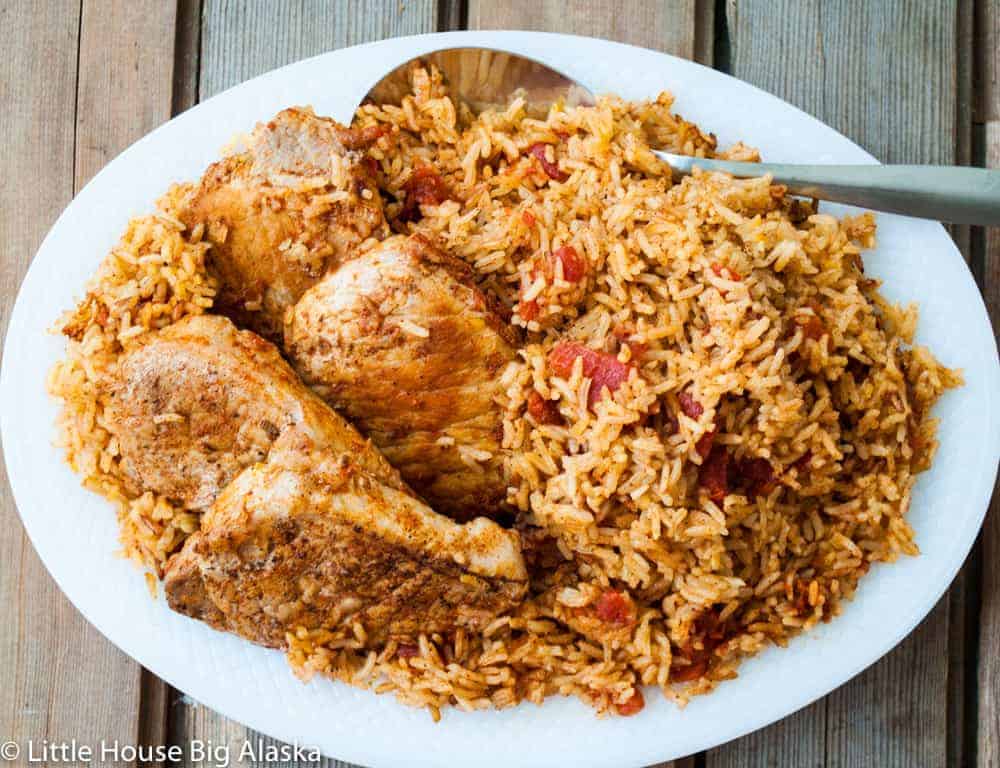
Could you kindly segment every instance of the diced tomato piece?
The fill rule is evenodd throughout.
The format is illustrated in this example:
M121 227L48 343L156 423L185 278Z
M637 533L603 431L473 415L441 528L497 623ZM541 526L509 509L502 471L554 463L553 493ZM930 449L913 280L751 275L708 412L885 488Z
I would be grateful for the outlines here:
M591 380L591 384L588 397L588 404L592 406L601 399L605 386L612 394L628 379L633 366L622 363L612 354L591 349L582 344L574 342L559 342L553 348L548 357L549 365L558 376L567 377L571 374L575 360L580 357L583 361L583 375Z
M709 266L716 276L733 281L741 281L743 277L728 267L717 262L714 262Z
M699 659L688 665L671 666L670 678L671 682L688 682L693 681L703 676L707 670L708 664L708 659Z
M683 413L693 419L698 419L704 412L704 408L696 399L686 392L681 392L678 396L678 401Z
M750 458L739 461L737 469L742 484L752 496L766 496L776 487L777 483L772 466L765 458Z
M537 254L529 264L528 271L522 273L520 289L520 296L523 297L538 277L543 276L547 281L551 282L556 272L556 262L561 263L563 277L567 282L576 283L580 281L585 277L587 269L586 261L582 258L572 246L562 246L546 257ZM521 298L518 308L518 313L524 320L529 321L535 319L539 313L539 307L535 298L527 301Z
M648 349L648 344L642 342L626 341L625 343L630 349L631 358L637 360L643 357Z
M617 626L628 626L634 623L636 618L636 609L631 597L618 591L609 589L602 593L594 604L595 615L602 621Z
M689 682L702 677L707 671L712 654L727 638L729 631L728 622L721 621L716 609L707 609L695 619L688 642L682 650L683 655L691 663L672 666L670 678L672 682Z
M562 264L563 277L567 282L574 283L580 282L585 276L587 271L587 264L584 258L578 254L576 250L573 246L565 245L555 250L551 256L553 263L553 269L557 261Z
M628 716L635 715L643 709L645 704L643 695L640 689L636 687L631 697L621 704L616 704L616 710L620 716Z
M537 423L542 424L558 424L562 422L562 418L557 406L553 401L543 398L538 392L533 390L528 396L527 403L527 410Z
M598 356L593 366L585 365L585 369L592 368L589 375L597 392L590 395L590 401L595 402L599 399L605 387L611 392L616 391L622 384L628 380L631 366L620 363L615 355L605 353Z
M369 126L364 128L350 128L342 130L339 135L342 144L349 150L360 150L368 148L382 137L391 132L391 126L383 124Z
M519 291L519 301L516 308L518 315L527 322L536 319L541 311L537 299L526 300L523 298L531 286L534 281L542 273L536 267L528 272L522 273Z
M803 335L807 338L818 341L827 333L825 326L815 315L810 315L805 317L800 316L796 317L796 321L802 329Z
M707 609L694 620L694 632L701 637L705 651L711 652L724 640L727 630L726 622L721 621L719 614L713 609Z
M729 491L730 456L728 451L725 447L715 446L699 468L699 484L706 489L711 499L717 503L721 503Z
M586 375L587 362L591 354L598 354L583 345L575 342L558 342L548 354L548 362L550 366L557 375L566 378L571 376L573 365L577 357L584 357L584 375Z
M517 306L517 313L521 318L527 322L534 320L539 316L539 306L536 300L525 301L521 300Z
M521 217L524 224L529 227L533 227L536 223L536 219L532 212L528 210L524 210Z
M632 360L638 360L645 354L648 349L648 343L632 341L628 338L633 331L627 327L620 325L614 328L612 332L620 345L629 346Z
M547 159L547 147L551 145L539 142L528 147L527 153L534 157L539 162L547 176L554 180L562 182L566 181L570 176L560 170L558 164Z
M450 198L451 193L444 181L432 167L424 165L417 168L403 186L406 195L403 208L399 215L401 221L412 221L420 217L419 205L438 205Z
M703 434L701 438L697 441L695 448L697 453L704 459L708 457L713 447L715 435L717 430L714 428Z
M418 646L414 644L400 644L397 649L396 655L400 658L412 658L418 656L420 652Z
M815 302L811 302L807 305L812 309L813 313L809 315L796 315L794 319L795 323L799 325L805 337L817 341L829 333L819 314L819 305Z

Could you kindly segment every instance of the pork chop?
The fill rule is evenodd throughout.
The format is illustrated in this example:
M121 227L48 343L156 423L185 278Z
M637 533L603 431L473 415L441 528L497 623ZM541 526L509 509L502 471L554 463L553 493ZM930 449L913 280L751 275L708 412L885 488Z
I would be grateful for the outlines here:
M321 445L335 445L352 453L361 467L388 485L403 490L404 482L378 451L304 385L273 345L249 331L240 331L227 319L216 315L189 316L153 334L146 343L124 354L109 389L104 413L106 425L117 440L128 490L137 494L151 489L192 510L205 510L242 468L265 459L277 436L292 427L300 429Z
M287 108L269 122L257 125L244 151L233 154L210 166L190 196L181 218L189 229L201 225L212 246L207 263L221 285L215 309L231 317L242 327L249 328L274 341L280 340L283 312L328 270L367 237L384 237L388 232L371 163L361 150L377 138L378 132L355 131L303 108Z
M267 647L286 648L286 635L301 628L334 630L361 622L370 644L376 646L390 639L464 628L478 632L501 613L515 607L527 592L527 577L516 534L482 518L462 526L436 513L405 491L391 486L369 472L349 452L316 446L308 436L292 431L281 438L265 463L246 468L223 492L203 518L201 531L193 535L166 567L165 588L170 607Z
M374 442L407 481L434 509L459 519L496 514L507 492L501 443L502 413L494 400L501 371L515 356L513 329L502 319L497 303L475 286L469 266L435 248L425 238L395 236L346 262L309 290L288 314L284 337L284 350L303 379Z

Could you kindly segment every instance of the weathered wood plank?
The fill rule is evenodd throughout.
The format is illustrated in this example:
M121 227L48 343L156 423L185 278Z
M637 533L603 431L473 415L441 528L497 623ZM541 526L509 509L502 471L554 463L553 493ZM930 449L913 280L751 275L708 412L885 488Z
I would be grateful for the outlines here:
M982 565L980 629L978 657L978 765L982 768L1000 765L1000 485L995 491L981 537L982 545ZM994 332L1000 337L1000 228L991 228L987 233L983 291L993 322ZM986 129L987 167L1000 169L1000 116L995 116Z
M154 0L84 0L80 32L79 85L76 124L77 131L75 179L77 190L127 146L170 118L171 108L176 4Z
M0 297L4 326L22 274L47 228L79 188L111 157L168 116L172 51L172 8L154 3L86 2L47 4L19 2L0 7L0 40L6 53L0 66L4 108L0 118L4 136L16 150L3 155L3 209L0 213L1 269ZM29 738L96 744L102 739L134 744L140 735L141 668L113 647L75 611L48 576L17 522L6 481L0 493L5 521L0 532L0 601L5 619L0 625L0 660L7 682L0 693L0 733L24 745ZM170 36L165 45L159 43L165 33Z
M826 707L824 699L789 716L769 727L750 734L743 738L706 753L706 765L712 768L746 768L750 766L765 766L772 767L789 765L798 768L823 768L826 760L825 729Z
M338 48L384 38L436 31L439 24L444 28L453 28L461 22L460 4L434 0L382 0L366 3L362 9L349 0L297 0L275 4L266 0L202 0L198 62L184 64L189 70L199 72L197 91L175 87L175 100L179 109L282 65ZM169 741L185 747L196 739L202 742L228 746L234 765L254 765L234 759L247 738L266 745L278 743L175 693L171 703ZM195 762L186 750L182 766L212 766L212 761ZM325 768L348 765L339 761L323 760ZM281 765L287 768L306 768L292 761ZM182 10L185 2L195 5L196 0L182 0Z
M1000 490L996 490L981 537L982 555L980 630L978 641L978 724L976 744L977 765L982 768L1000 765ZM1000 169L1000 0L986 0L979 5L981 13L977 25L980 35L977 47L981 54L976 99L976 118L982 121L985 140L985 166ZM985 245L980 273L983 294L992 319L995 336L1000 337L1000 228L988 228L985 233Z
M511 0L504 2L489 0L469 0L469 29L525 29L600 37L659 50L689 59L695 58L696 1L692 0L671 0L667 2L650 3L643 0L571 0Z
M198 102L202 0L177 0L173 76L172 115L178 115Z
M956 3L949 0L907 1L872 3L729 0L726 5L731 73L780 96L815 115L857 141L884 162L953 163L956 159L958 86L956 42L958 38ZM948 733L949 611L947 596L921 626L890 655L813 707L759 733L709 752L706 765L762 766L788 763L839 766L945 765Z
M200 98L205 99L231 86L285 64L334 49L384 38L436 31L439 4L433 0L416 0L404 3L397 0L374 0L361 7L346 0L290 0L281 4L263 0L205 0L203 14Z
M692 58L696 61L707 66L715 66L715 38L716 34L715 25L716 20L714 0L696 0L694 13L695 17L694 50Z
M974 659L978 613L978 580L981 569L981 547L977 541L949 590L948 683L946 750L947 766L971 765L976 729L975 716L976 676L970 662ZM975 89L974 79L976 68L975 9L978 0L957 0L956 17L957 28L956 95L956 142L954 163L965 165L977 164L973 151L974 139L973 120ZM974 228L966 225L950 225L948 229L965 260L972 266ZM976 228L976 237L981 237L981 230Z

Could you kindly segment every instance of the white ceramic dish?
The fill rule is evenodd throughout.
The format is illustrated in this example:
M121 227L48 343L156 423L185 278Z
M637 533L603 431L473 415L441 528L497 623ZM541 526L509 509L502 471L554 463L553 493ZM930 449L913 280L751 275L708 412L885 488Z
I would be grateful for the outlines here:
M324 681L303 685L292 676L282 656L170 612L162 599L151 602L143 579L132 565L115 557L116 527L109 503L83 490L51 443L56 406L44 393L44 375L63 350L62 340L46 333L62 310L70 306L129 218L147 210L172 181L197 178L232 136L290 104L313 104L319 112L347 121L351 107L383 72L414 55L441 47L482 45L509 49L544 60L601 92L613 91L630 98L652 97L667 87L675 93L677 110L729 143L743 138L771 161L875 162L868 154L838 133L776 98L715 71L660 53L594 39L523 32L445 33L398 39L328 53L261 76L195 107L136 143L99 173L64 212L43 243L21 287L7 336L0 385L3 441L10 480L24 524L43 561L71 601L109 639L149 669L209 707L285 741L318 746L325 754L371 766L509 765L642 766L711 747L782 718L841 684L889 651L922 619L954 578L979 529L993 485L1000 448L1000 377L995 340L980 296L961 257L940 224L879 215L879 247L865 258L868 271L886 280L885 292L895 300L918 301L921 311L919 341L929 345L946 364L964 368L967 386L946 396L939 406L941 448L932 471L919 480L910 515L923 555L873 569L842 617L794 641L787 650L770 650L743 665L740 677L679 711L655 694L638 717L597 719L580 701L558 698L501 712L446 712L438 725L425 712L404 707L391 698Z

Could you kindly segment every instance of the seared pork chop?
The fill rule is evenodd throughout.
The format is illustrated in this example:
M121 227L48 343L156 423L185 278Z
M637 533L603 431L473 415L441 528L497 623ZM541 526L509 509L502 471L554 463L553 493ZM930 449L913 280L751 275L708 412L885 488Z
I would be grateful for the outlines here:
M285 648L286 634L299 628L332 630L360 620L373 646L393 637L407 637L462 628L479 631L499 614L516 606L527 592L527 577L516 535L483 518L462 526L436 513L405 491L392 487L364 469L349 452L316 446L310 438L289 431L275 446L267 462L247 468L227 487L203 519L201 532L194 534L168 566L164 583L170 607L268 647Z
M275 439L290 427L301 429L320 445L335 445L352 454L359 465L388 485L403 490L404 482L378 451L304 385L274 346L250 331L238 331L228 319L213 315L190 316L153 334L145 344L124 354L109 390L104 412L108 428L117 439L129 490L137 494L150 489L194 510L206 510L235 475L248 465L265 459Z
M428 241L418 235L393 237L344 263L306 293L288 315L284 339L286 354L305 381L373 441L411 486L438 511L460 519L497 512L506 492L501 445L501 412L494 401L499 375L515 354L513 331L500 315L497 305L475 286L468 265L435 249Z
M272 340L279 341L283 312L353 248L368 237L384 237L388 231L371 165L360 150L377 138L377 134L349 129L308 109L290 108L278 113L269 123L257 125L245 150L211 165L189 199L182 219L189 228L201 225L212 246L207 264L221 283L215 309Z

